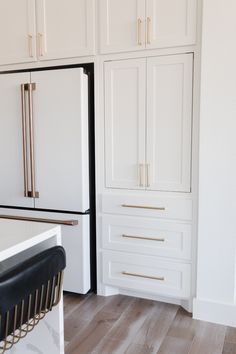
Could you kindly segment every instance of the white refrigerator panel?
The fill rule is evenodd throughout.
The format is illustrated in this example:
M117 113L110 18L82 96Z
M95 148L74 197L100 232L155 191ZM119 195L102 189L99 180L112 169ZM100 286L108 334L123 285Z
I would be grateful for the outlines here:
M4 74L0 75L0 95L1 99L0 106L0 205L16 206L23 207L33 207L33 199L24 197L24 170L23 147L22 120L21 86L21 84L30 82L30 73L19 73L17 74Z
M34 127L35 147L36 179L36 188L39 193L39 198L35 200L35 207L42 209L62 210L69 211L83 212L89 209L89 176L88 153L88 78L81 67L71 69L55 70L31 72L31 82L36 84L36 89L33 93Z
M32 218L38 218L39 222L43 220L45 222L52 222L53 221L59 225L65 221L72 220L77 222L77 225L72 226L70 225L61 225L62 237L62 244L66 252L66 266L64 278L64 290L67 291L81 294L85 294L89 291L91 286L90 273L90 216L88 215L68 214L47 212L43 212L22 210L18 210L2 208L0 211L0 216L5 215L16 217Z

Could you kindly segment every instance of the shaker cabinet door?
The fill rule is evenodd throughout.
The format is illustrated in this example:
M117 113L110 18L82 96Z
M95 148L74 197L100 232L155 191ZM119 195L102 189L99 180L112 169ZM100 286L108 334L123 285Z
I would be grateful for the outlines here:
M147 48L156 48L176 46L195 44L196 38L196 29L197 7L197 0L146 0L147 37Z
M0 75L0 146L0 205L23 207L33 207L34 203L32 198L25 197L25 187L24 164L25 159L23 155L22 113L21 90L21 84L27 83L30 81L30 77L29 73L19 73L17 74L8 74Z
M40 60L44 60L65 58L81 56L94 54L94 37L95 15L95 4L94 0L70 0L69 2L66 0L37 0L37 20L38 54Z
M0 65L1 65L25 62L31 62L36 60L36 52L35 29L35 0L0 0Z
M192 54L170 56L149 58L147 62L147 158L148 178L147 188L153 190L183 192L190 192L191 168L191 136L192 114L192 72L193 58Z
M100 49L101 53L139 50L145 48L145 0L99 0L100 22Z
M105 154L106 164L106 187L134 189L144 188L145 182L144 170L145 156L145 116L146 68L146 59L138 59L136 60L129 60L109 62L105 63L105 140L106 150Z

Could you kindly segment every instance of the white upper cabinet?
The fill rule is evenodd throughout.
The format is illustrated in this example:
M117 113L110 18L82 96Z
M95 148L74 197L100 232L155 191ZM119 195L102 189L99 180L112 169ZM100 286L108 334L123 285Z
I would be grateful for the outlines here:
M146 86L145 82L146 70L146 59L139 59L135 60L128 60L105 63L105 95L106 99L105 112L105 123L106 129L105 134L106 154L106 186L116 188L126 188L131 189L144 188L145 181L144 180L145 146L145 96Z
M142 59L107 62L105 67L105 151L106 187L111 188L144 189L150 190L180 192L190 192L191 182L191 138L192 116L192 72L193 58L192 54L164 56Z
M186 192L190 192L191 152L191 134L192 112L192 54L183 54L164 57L148 58L147 61L147 159L147 167L148 179L147 188L153 190L160 190Z
M94 40L95 22L95 7L94 0L37 0L37 9L36 13L37 17L38 57L41 60L55 59L82 56L94 54L95 46Z
M24 169L26 158L23 153L23 141L25 141L23 134L22 123L22 103L25 101L21 101L21 84L27 83L30 81L30 77L29 73L20 73L16 74L8 74L0 75L0 95L1 99L0 112L0 191L0 205L24 207L34 207L33 199L28 198L24 195L28 192L26 181L28 176L24 175Z
M144 49L145 47L145 2L142 0L99 0L100 20L100 51L104 53Z
M17 63L20 62L31 62L36 60L35 29L35 0L0 0L0 65Z
M104 0L100 0L100 53L106 53L117 52L166 47L187 45L194 44L196 40L197 0Z
M147 48L157 48L174 46L194 44L196 39L196 26L197 0L146 0L147 41Z

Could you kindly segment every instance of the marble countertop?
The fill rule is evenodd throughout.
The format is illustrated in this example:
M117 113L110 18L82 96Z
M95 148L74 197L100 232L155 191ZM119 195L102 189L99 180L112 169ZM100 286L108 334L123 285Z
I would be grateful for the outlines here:
M60 226L50 224L34 222L24 221L20 221L0 219L0 262L1 262L22 252L57 235L60 235Z

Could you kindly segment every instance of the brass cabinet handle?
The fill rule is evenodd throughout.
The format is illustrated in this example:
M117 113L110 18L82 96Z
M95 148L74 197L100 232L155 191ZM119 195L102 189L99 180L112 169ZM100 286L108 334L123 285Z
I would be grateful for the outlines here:
M144 275L136 273L131 273L126 271L122 271L122 274L125 275L129 276L142 278L156 280L161 281L165 281L165 278L163 277L159 277Z
M0 215L0 219L7 219L12 220L27 221L34 222L47 223L63 225L70 226L75 226L79 224L78 220L66 220L50 219L42 218L26 217L20 216L4 215Z
M34 139L34 131L33 110L33 92L36 88L36 84L34 83L29 83L26 88L28 91L28 95L29 115L29 134L30 154L30 161L31 181L31 192L28 192L28 197L33 198L39 198L39 194L36 190L35 185L35 168Z
M125 238L136 239L145 240L154 241L161 242L165 242L165 239L163 238L147 237L135 235L132 235L122 234L122 237Z
M151 44L151 18L149 17L147 17L147 44Z
M21 87L21 93L22 113L22 128L23 148L23 155L24 175L24 196L27 197L28 197L28 161L27 156L28 156L27 137L27 131L26 112L26 105L25 88L25 84L22 84Z
M29 34L28 37L28 43L29 53L29 57L33 57L33 53L32 46L33 36Z
M38 33L38 40L39 52L39 56L43 56L43 35L42 33Z
M144 173L144 164L139 164L139 185L140 187L144 187L144 175L143 177Z
M142 45L142 20L139 18L138 17L137 24L138 25L137 32L138 35L137 36L138 41L137 41L140 46Z
M146 164L146 187L150 187L150 172L149 174L150 170L150 164Z
M165 207L158 207L148 206L136 205L122 204L121 207L128 208L144 209L155 210L161 211L165 211L166 210Z

